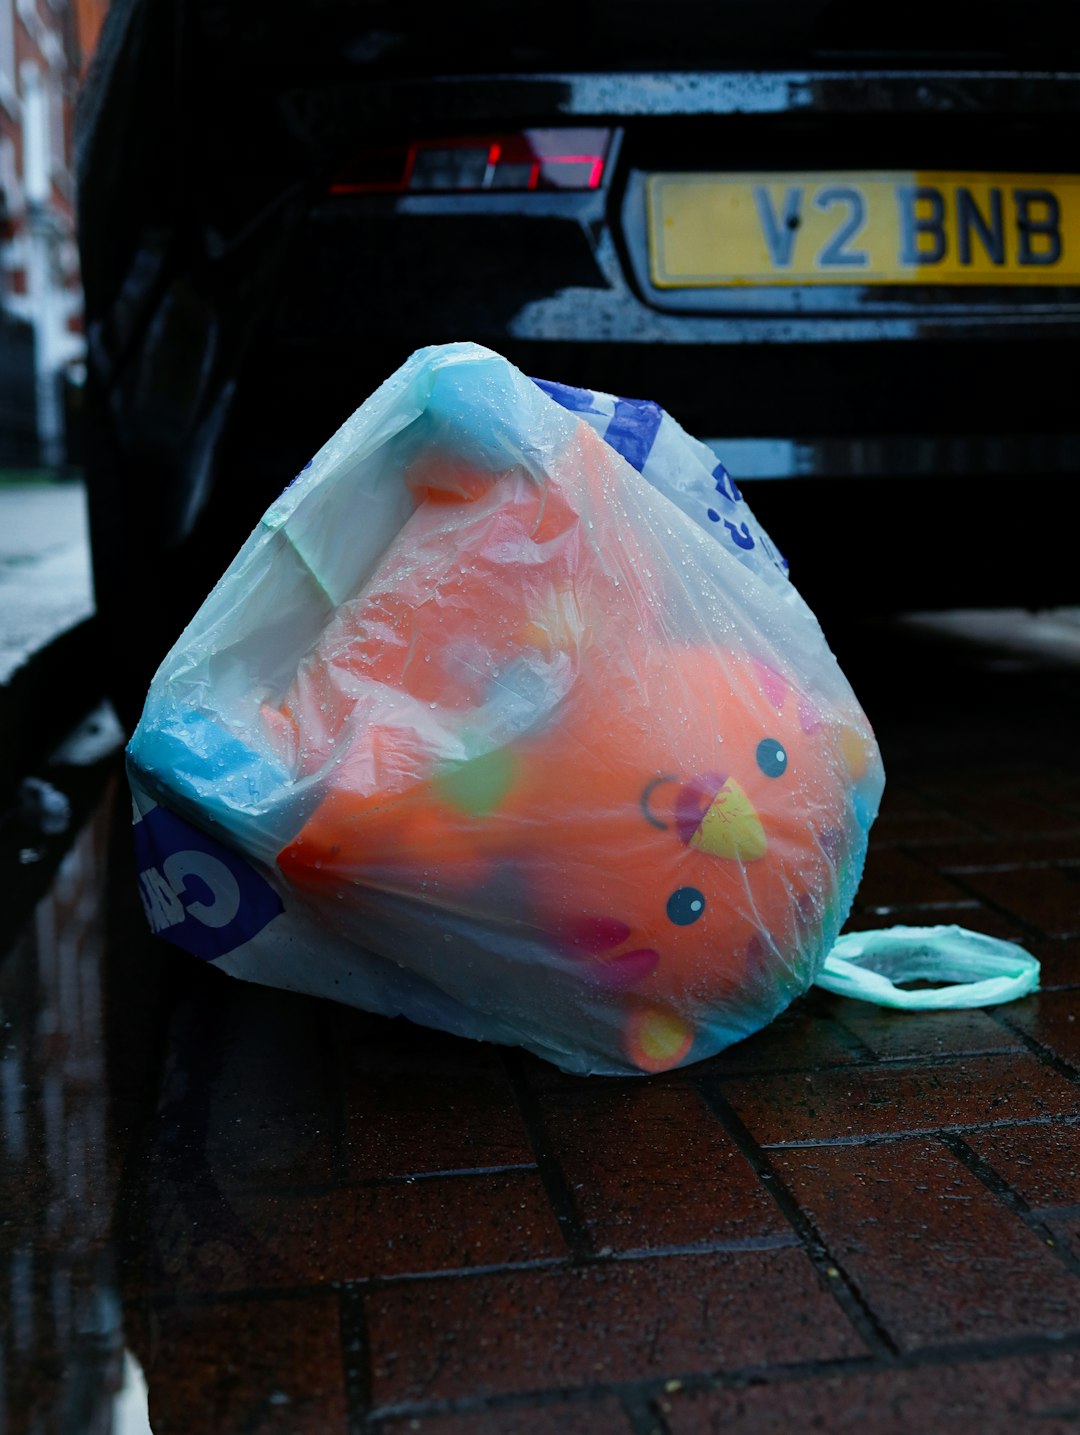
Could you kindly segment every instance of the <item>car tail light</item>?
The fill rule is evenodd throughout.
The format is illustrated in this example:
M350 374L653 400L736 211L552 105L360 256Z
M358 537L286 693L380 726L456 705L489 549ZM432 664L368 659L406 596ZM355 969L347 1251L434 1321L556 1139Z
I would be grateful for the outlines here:
M332 194L392 193L444 193L596 190L601 182L612 133L607 129L534 129L509 134L415 141L391 148L367 150L353 158L335 177L329 188Z

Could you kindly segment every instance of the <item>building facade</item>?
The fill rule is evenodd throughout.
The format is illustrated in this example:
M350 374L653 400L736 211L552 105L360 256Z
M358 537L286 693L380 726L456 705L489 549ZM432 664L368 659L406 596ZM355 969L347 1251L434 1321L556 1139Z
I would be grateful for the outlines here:
M0 0L0 465L60 467L66 459L64 392L79 381L83 355L82 308L75 226L75 189L72 148L72 121L76 91L96 41L108 0Z

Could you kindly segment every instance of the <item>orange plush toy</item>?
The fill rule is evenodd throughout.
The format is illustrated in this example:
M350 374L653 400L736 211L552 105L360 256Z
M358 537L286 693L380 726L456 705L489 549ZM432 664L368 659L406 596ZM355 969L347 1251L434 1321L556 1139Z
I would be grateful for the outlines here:
M278 865L294 888L356 910L356 938L377 894L472 918L504 944L500 961L492 961L488 939L445 960L472 965L478 982L500 985L496 1008L549 1002L614 1058L645 1072L665 1069L759 1028L808 986L845 918L864 857L871 812L860 788L874 761L873 737L857 705L822 701L774 652L753 651L738 623L719 615L694 615L679 628L678 579L653 533L620 525L618 459L582 424L573 462L538 479L519 466L497 476L430 459L410 477L422 500L361 594L339 608L281 704L264 708L264 732L317 797L298 835L279 853Z

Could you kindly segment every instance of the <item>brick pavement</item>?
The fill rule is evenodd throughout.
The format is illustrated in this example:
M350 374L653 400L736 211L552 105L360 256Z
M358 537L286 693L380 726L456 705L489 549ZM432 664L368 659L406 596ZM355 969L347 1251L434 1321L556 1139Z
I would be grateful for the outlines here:
M141 1145L130 1146L117 1219L125 1337L147 1372L154 1433L444 1435L688 1435L692 1432L935 1431L1055 1435L1080 1427L1080 752L1074 744L1080 672L1013 668L922 652L917 683L901 686L887 663L855 682L881 736L890 780L852 926L949 921L1023 941L1044 961L1045 990L1019 1004L984 1011L903 1015L812 992L761 1034L708 1061L658 1079L571 1078L532 1057L230 980L183 961L169 1006L163 1075ZM127 968L160 962L160 949L134 925L125 936Z
M530 1057L195 972L172 1020L168 1065L142 1196L143 1240L131 1247L124 1286L130 1330L143 1335L155 1432L209 1430L432 1432L768 1432L795 1428L1055 1432L1080 1425L1080 757L1068 743L1080 685L1074 674L1036 672L1025 685L975 670L958 682L949 711L926 720L913 705L879 727L891 779L851 927L948 921L1026 942L1045 963L1045 991L1015 1007L908 1017L814 992L759 1036L688 1070L642 1081L571 1078Z

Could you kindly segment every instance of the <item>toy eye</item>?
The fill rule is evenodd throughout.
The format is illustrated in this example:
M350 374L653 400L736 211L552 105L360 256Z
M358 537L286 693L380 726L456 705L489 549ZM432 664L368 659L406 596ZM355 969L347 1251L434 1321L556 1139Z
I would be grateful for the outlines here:
M672 923L680 926L691 925L701 917L705 908L705 898L699 890L691 887L684 887L676 891L669 897L666 907L667 916Z
M788 762L788 756L782 745L774 739L766 738L759 743L756 752L756 759L759 767L764 774L772 779L778 777L786 773Z

